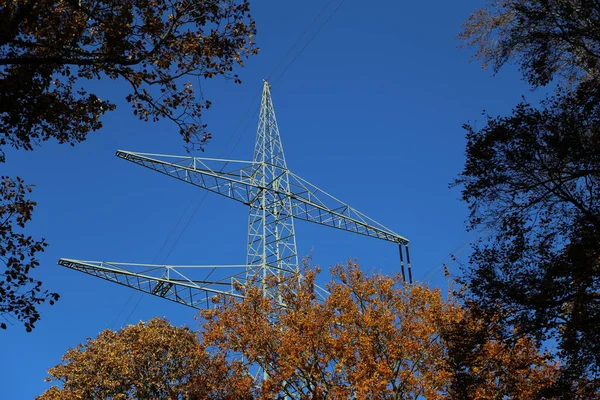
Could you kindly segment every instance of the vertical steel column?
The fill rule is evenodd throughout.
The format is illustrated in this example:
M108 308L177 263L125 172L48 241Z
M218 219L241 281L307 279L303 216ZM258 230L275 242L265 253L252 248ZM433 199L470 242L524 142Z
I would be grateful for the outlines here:
M297 255L293 214L291 198L285 195L290 192L289 176L270 93L270 85L265 80L262 97L258 128L253 160L256 164L252 179L255 186L259 187L254 194L254 199L250 204L248 235L247 268L247 278L259 280L258 273L266 295L266 282L269 277L275 277L278 282L282 282L287 275L297 272L299 267Z

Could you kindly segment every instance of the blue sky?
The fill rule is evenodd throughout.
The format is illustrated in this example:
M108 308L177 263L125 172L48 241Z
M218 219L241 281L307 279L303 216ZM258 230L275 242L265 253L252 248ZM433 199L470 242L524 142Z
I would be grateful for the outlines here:
M447 287L440 265L455 248L476 237L465 231L466 206L459 200L460 191L447 187L463 166L465 138L461 125L469 121L484 125L483 109L492 115L505 114L524 96L536 97L519 78L518 71L508 67L495 77L470 61L469 51L459 49L455 37L468 13L486 4L482 1L380 2L368 3L348 0L271 89L288 165L294 172L411 240L414 279L428 281L432 286ZM176 128L168 123L143 123L136 120L123 100L123 82L94 82L90 88L118 102L118 110L104 117L104 129L90 135L88 141L73 148L47 143L31 152L8 152L2 174L17 175L36 185L34 196L39 203L27 233L45 237L50 244L33 276L42 280L47 289L61 293L61 299L54 307L42 306L43 318L31 334L16 324L0 334L4 343L0 368L2 398L28 399L50 386L43 382L48 368L58 363L65 351L106 328L114 328L163 315L175 324L196 325L193 310L55 265L60 257L93 260L180 264L240 264L246 261L247 207L170 179L114 157L115 149L168 154L186 154ZM257 43L262 51L238 71L244 83L240 85L218 79L202 83L204 95L214 103L205 117L214 138L206 152L197 156L251 159L258 116L250 119L246 111L255 109L265 79L324 5L318 0L299 2L252 2L258 30ZM399 271L396 245L299 221L295 222L299 254L313 253L313 261L324 268L355 257L364 269L391 274ZM326 15L339 3L335 0ZM277 78L283 67L272 75Z

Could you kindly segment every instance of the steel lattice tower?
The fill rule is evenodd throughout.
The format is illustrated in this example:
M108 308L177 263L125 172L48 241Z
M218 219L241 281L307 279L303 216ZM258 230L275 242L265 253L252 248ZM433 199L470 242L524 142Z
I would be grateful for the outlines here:
M273 277L277 280L298 272L298 257L294 227L295 218L399 244L402 275L405 275L403 253L403 248L406 253L410 283L412 279L407 239L399 235L296 175L288 169L285 158L270 92L270 85L265 80L262 96L253 161L231 160L116 151L118 157L245 204L249 207L248 239L246 264L237 265L179 266L74 260L61 258L57 264L73 269L198 309L210 307L210 297L217 295L243 297L238 290L239 286L249 283L262 285L265 295L274 296L277 287L267 289L266 280Z
M298 261L295 238L294 221L291 198L280 193L290 193L289 172L287 167L271 97L269 85L265 82L262 96L258 128L253 160L257 169L252 179L254 185L264 189L258 191L257 195L249 205L248 250L247 248L248 279L265 281L269 275L279 276L283 274L298 272Z

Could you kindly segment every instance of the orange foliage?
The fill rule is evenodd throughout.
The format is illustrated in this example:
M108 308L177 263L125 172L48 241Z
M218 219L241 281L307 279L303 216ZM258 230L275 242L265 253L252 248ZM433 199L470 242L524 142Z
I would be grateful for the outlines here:
M259 288L254 287L246 291L246 300L238 303L227 303L203 313L205 320L202 335L205 344L232 356L241 355L250 373L259 368L265 372L255 384L259 398L271 399L284 395L299 398L364 398L443 399L451 397L458 372L448 358L448 333L455 326L463 326L463 335L479 327L477 321L469 318L457 303L443 300L441 292L420 284L410 286L402 283L400 276L365 275L355 263L349 262L347 267L337 266L332 270L333 280L326 286L330 296L320 302L315 286L316 271L306 271L304 279L292 278L280 290L280 296L275 299L265 298ZM556 370L538 352L533 342L525 338L510 350L492 335L487 337L476 359L479 379L470 389L478 392L476 398L493 398L495 393L522 394L513 398L535 398L536 391L552 379Z
M266 297L258 284L246 289L243 302L223 298L215 308L202 313L203 320L200 337L186 328L176 328L159 319L128 327L117 333L106 330L95 339L66 352L63 363L49 370L51 380L63 382L62 388L54 387L43 394L40 399L140 398L152 399L278 399L283 397L302 399L428 399L469 398L484 399L501 398L528 399L539 398L539 390L553 381L557 370L537 349L533 340L524 337L511 347L500 341L500 330L492 328L466 312L453 300L445 301L440 291L421 284L409 285L402 283L399 276L366 275L351 261L346 267L338 266L332 269L333 278L327 286L328 296L320 300L315 280L319 270L306 269L304 277L293 276L280 286L276 298ZM276 278L268 285L276 285Z
M62 388L54 386L37 398L41 400L104 399L166 399L193 398L190 391L193 387L196 398L209 399L243 399L250 387L250 379L243 377L240 364L235 362L230 363L218 354L208 354L199 342L196 334L187 328L171 326L166 320L155 318L144 324L131 325L118 332L108 330L102 331L96 339L88 339L86 343L68 351L63 357L63 363L50 369L48 381L62 382Z
M554 362L548 353L540 353L532 337L524 335L514 338L514 333L507 335L499 317L491 321L476 316L477 308L472 304L468 312L464 310L461 320L445 328L443 336L446 347L446 356L447 368L453 372L449 390L450 397L463 400L472 399L539 399L546 398L543 393L555 384L560 371L558 363Z

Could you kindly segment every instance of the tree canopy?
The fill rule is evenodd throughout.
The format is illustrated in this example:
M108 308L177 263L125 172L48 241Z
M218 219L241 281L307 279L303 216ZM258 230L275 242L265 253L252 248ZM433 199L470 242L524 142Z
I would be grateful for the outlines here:
M406 286L399 276L367 275L354 263L333 268L333 278L327 286L329 294L324 300L319 297L320 290L315 286L316 270L308 269L304 278L293 276L282 285L273 279L267 285L278 285L279 291L276 297L265 297L259 285L241 289L246 297L239 302L224 297L213 309L202 312L199 338L186 328L172 328L164 319L128 327L117 333L106 330L95 339L66 352L63 363L49 370L51 380L62 382L63 388L55 386L44 393L40 399L89 398L194 398L271 399L287 397L308 399L402 399L495 398L538 399L541 388L551 384L556 377L556 364L545 354L541 353L532 337L523 336L516 346L509 347L501 342L498 330L469 314L455 301L444 301L440 292L421 285ZM464 347L471 349L468 360L464 358Z
M476 56L498 68L512 60L520 66L526 79L535 87L555 82L558 89L537 106L524 101L517 105L509 116L489 117L484 127L477 130L467 124L467 161L457 183L463 186L462 194L470 209L470 229L490 229L492 236L476 245L464 277L468 302L484 319L501 321L507 343L513 342L523 334L531 334L541 343L555 343L561 362L561 375L547 392L547 396L563 398L591 398L600 395L600 158L600 78L598 74L600 39L600 5L596 2L568 0L511 0L494 2L489 8L475 12L467 22L461 37L477 49Z
M87 342L69 350L63 357L63 362L50 369L47 381L60 382L63 387L53 386L37 398L41 400L64 399L173 399L181 398L224 399L243 399L238 394L248 390L249 379L243 377L237 362L229 362L217 355L209 356L200 343L197 334L185 327L173 327L164 319L155 318L147 322L131 325L117 332L106 329L94 339L88 338Z
M0 129L2 136L1 144L31 150L35 143L53 138L62 143L74 144L85 139L88 133L101 127L100 116L116 107L109 99L103 99L85 90L85 81L93 79L118 79L130 87L130 92L126 98L139 118L145 121L166 118L176 123L185 141L199 143L205 125L199 123L202 112L210 103L199 101L189 81L190 77L210 78L219 75L229 76L239 82L237 75L231 73L235 64L242 65L244 58L256 52L253 42L255 29L247 1L134 0L122 1L98 0L81 0L42 1L21 0L0 2Z
M504 347L493 330L483 332L454 300L444 301L441 292L423 285L406 285L399 275L391 277L378 274L367 275L352 261L345 266L338 266L332 269L332 279L326 287L329 294L321 301L315 283L317 271L308 269L303 280L292 276L276 298L264 298L260 287L252 287L245 292L246 298L241 302L226 302L219 307L203 313L206 320L203 326L202 339L204 344L225 354L241 356L249 372L258 366L266 372L264 380L253 383L263 398L278 398L285 395L315 399L379 398L384 399L444 399L456 396L464 376L470 376L477 381L468 387L473 399L497 398L499 393L511 398L536 398L539 389L555 378L555 364L539 352L534 341L525 335L519 345L511 349ZM447 339L458 333L454 326L462 326L461 336L470 337L475 331L480 332L481 347L473 359L479 368L464 369L449 347Z
M519 65L527 81L535 86L544 86L556 78L565 78L569 82L577 82L588 79L596 79L600 70L600 40L599 36L600 14L598 2L583 0L489 0L487 7L474 12L464 24L464 28L459 37L468 46L476 48L475 57L482 61L484 67L491 65L494 71L498 71L506 63L514 61Z
M221 76L241 82L233 67L243 65L244 59L257 52L254 42L255 24L250 14L248 1L142 0L113 1L109 0L0 0L0 162L5 162L5 150L9 147L28 150L47 140L73 145L86 140L88 133L102 128L102 116L116 107L114 99L101 99L97 94L89 92L86 84L92 80L119 80L129 91L125 100L131 104L133 114L143 121L171 120L190 149L202 148L211 139L202 120L202 112L210 106L210 101L197 96L191 81ZM31 330L41 315L35 307L50 297L53 303L59 296L42 292L41 283L30 278L29 272L38 264L33 254L44 250L45 240L22 236L25 241L15 242L14 230L23 227L14 213L7 211L0 224L5 241L0 242L0 254L9 257L3 260L1 289L8 293L0 301L0 314L24 323L27 330ZM4 177L0 200L2 210L10 210L15 197L11 195L11 187L31 188L16 177ZM34 202L30 201L25 209L29 212L23 222L30 220ZM27 284L35 284L33 291L27 289ZM28 294L15 295L19 290Z
M262 393L265 398L275 398L279 395L303 396L307 398L364 398L373 397L388 398L393 395L399 395L403 398L416 398L420 395L430 398L437 398L437 393L443 389L448 376L443 367L443 346L437 335L440 327L457 317L457 309L452 305L443 303L440 293L416 286L409 291L395 279L379 276L368 278L354 264L350 264L349 269L337 268L333 271L336 278L327 288L330 294L321 302L318 297L314 282L315 274L309 271L305 279L292 278L279 287L279 298L271 299L264 297L259 287L248 288L244 302L228 303L204 314L208 321L204 327L203 338L206 344L234 354L241 354L249 369L255 364L264 370L267 376L261 384Z

